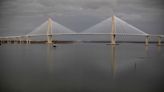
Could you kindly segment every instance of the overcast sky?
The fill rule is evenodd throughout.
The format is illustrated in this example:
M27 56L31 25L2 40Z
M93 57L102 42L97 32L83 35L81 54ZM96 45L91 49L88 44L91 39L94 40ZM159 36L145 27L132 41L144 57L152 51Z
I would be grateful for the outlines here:
M75 31L82 31L109 17L111 17L113 14L133 25L145 32L152 34L164 34L164 25L163 27L164 21L164 6L163 8L164 2L161 0L5 0L1 0L0 3L0 35L16 35L25 34L32 31L36 27L43 23L50 16L56 21Z

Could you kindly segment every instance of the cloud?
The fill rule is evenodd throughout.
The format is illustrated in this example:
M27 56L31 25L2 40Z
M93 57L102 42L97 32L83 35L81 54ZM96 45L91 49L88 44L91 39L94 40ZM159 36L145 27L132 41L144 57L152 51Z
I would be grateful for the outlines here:
M63 22L60 22L66 24L64 25L68 25L73 29L81 29L81 30L89 26L85 26L89 25L96 24L97 20L104 19L110 17L114 14L119 17L123 18L125 20L129 20L133 21L137 23L146 23L148 22L156 25L158 24L153 22L157 20L163 21L160 19L163 17L164 13L163 4L162 0L4 0L0 2L0 24L6 25L11 27L11 29L14 27L13 24L17 24L19 20L21 22L18 24L26 25L31 23L24 23L25 20L29 20L34 18L39 20L39 18L41 19L42 18L46 19L48 15L49 16L54 16L60 19L56 19ZM83 21L82 25L84 25L83 27L77 25L81 25L79 21L85 20L85 18L87 22L84 21ZM8 21L7 23L4 19L5 19L9 20ZM67 23L65 21L68 19ZM94 22L89 22L87 21L92 21ZM23 28L20 29L23 30ZM26 19L24 20L21 19ZM76 26L75 28L73 27Z
M157 2L156 2L152 0L82 0L84 1L80 0L6 0L8 1L1 2L0 11L1 9L1 15L13 15L11 16L17 15L15 16L21 15L25 15L23 16L30 15L50 15L55 14L59 15L66 14L66 13L71 14L68 12L75 13L79 13L90 14L100 16L107 16L111 15L111 11L113 10L117 13L118 12L130 13L134 11L138 13L144 13L148 12L152 13L154 12L158 13L159 9L156 9L156 6L161 6L160 1L161 0L157 0ZM155 5L152 7L150 7L150 5ZM161 11L163 11L162 8ZM144 2L144 6L143 4Z

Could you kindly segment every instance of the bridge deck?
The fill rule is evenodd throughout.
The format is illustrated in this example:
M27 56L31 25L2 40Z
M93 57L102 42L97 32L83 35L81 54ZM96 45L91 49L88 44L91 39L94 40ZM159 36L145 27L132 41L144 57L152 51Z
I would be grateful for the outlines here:
M57 34L52 34L52 36L59 35L114 35L112 33L55 33ZM142 34L128 34L116 33L115 35L118 36L116 35L121 36L144 36L157 37L162 37L163 39L164 35L158 35L146 34L148 35ZM0 37L0 39L5 39L16 38L29 37L42 36L48 36L44 34L40 34L34 35L36 34L32 35L28 35L14 36L10 36Z

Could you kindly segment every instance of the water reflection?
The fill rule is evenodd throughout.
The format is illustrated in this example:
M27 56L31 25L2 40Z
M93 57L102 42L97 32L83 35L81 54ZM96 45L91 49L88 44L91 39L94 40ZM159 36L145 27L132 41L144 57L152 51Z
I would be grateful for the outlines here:
M137 65L135 61L134 68L134 69L136 73Z
M158 52L159 54L161 50L161 46L157 46Z
M51 44L47 44L47 55L46 53L47 57L47 62L49 70L49 72L51 72L52 74L53 70L53 66L54 68L53 63L53 56L52 49L51 51L52 45Z
M149 47L146 45L145 44L145 48L146 58L148 55L148 51Z
M124 71L129 68L134 69L134 72L136 72L138 63L140 63L140 61L147 61L145 60L149 58L147 57L150 57L152 53L149 52L155 47L152 48L150 45L150 47L148 46L140 46L142 47L135 46L138 48L133 47L125 48L123 49L128 49L127 52L123 52L120 48L125 47L127 46L120 45L122 46L116 45L111 45L111 57L110 55L112 74L112 75L114 79L117 75L117 72ZM159 46L158 49L158 54L161 51ZM138 49L139 48L141 49Z
M112 51L111 50L112 54L112 58L111 56L112 62L112 71L113 77L115 77L117 69L117 65L116 56L116 45L112 45L111 47Z

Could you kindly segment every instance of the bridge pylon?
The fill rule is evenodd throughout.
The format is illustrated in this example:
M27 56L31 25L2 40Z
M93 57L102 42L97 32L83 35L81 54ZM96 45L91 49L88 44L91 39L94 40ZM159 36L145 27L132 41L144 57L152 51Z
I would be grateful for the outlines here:
M111 40L111 44L114 45L116 44L116 36L115 32L116 34L116 29L115 16L112 16L112 29Z
M51 44L52 42L52 20L49 16L48 20L48 24L47 37L47 43Z

